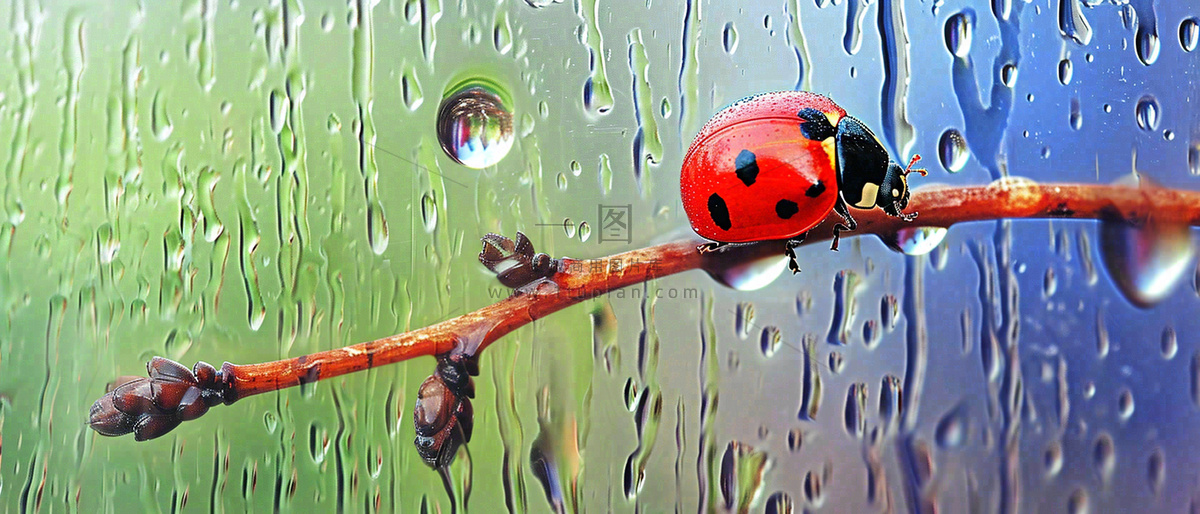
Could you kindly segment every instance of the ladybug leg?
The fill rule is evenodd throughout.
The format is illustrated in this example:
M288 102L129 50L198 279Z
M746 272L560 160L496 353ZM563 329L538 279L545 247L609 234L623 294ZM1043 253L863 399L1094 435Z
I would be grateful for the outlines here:
M846 205L843 200L839 198L835 204L834 209L843 218L843 223L838 223L833 230L833 237L831 246L831 250L836 251L838 250L840 236L840 232L844 230L851 231L857 229L857 224L855 220L851 215Z
M796 258L795 249L803 243L807 235L807 231L798 235L788 240L785 244L785 254L789 259L788 267L795 274L801 272Z

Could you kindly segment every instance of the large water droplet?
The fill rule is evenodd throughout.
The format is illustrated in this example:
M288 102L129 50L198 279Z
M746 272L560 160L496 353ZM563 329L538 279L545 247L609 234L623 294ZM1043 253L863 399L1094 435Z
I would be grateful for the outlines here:
M458 163L471 168L480 169L496 164L507 155L514 141L513 116L506 106L511 104L505 91L494 82L483 79L467 79L449 89L439 108L437 123L438 138L445 153Z
M578 230L579 238L581 242L586 242L590 239L591 231L590 225L585 221L580 223Z
M944 30L945 42L947 48L953 56L964 59L968 57L972 45L973 37L974 11L967 10L951 16L947 19Z
M1149 220L1141 226L1134 226L1124 220L1103 220L1100 229L1101 253L1106 268L1121 292L1130 302L1139 307L1148 308L1168 297L1188 268L1195 254L1190 235L1190 228L1186 225L1171 225ZM1137 179L1126 178L1117 182L1126 184Z
M952 128L944 131L939 140L939 159L944 169L952 173L960 171L965 165L969 157L969 153L967 143L963 135L956 129Z
M787 267L788 258L781 253L777 254L770 254L754 259L744 257L739 253L751 253L758 251L752 246L726 248L721 254L721 261L706 270L710 276L723 285L741 291L753 291L761 289L769 285L779 277Z
M1071 127L1075 130L1080 130L1082 126L1082 120L1083 120L1080 103L1077 98L1072 98L1070 106L1070 111L1069 120Z
M880 236L885 244L894 250L909 255L925 255L935 249L943 240L948 231L942 227L906 227L889 236Z
M1159 122L1160 107L1156 98L1151 95L1146 95L1141 97L1136 105L1136 118L1139 128L1146 131L1153 131L1157 129Z
M1181 47L1188 52L1194 51L1197 47L1200 40L1200 20L1194 17L1190 17L1182 21L1179 28L1179 36Z
M1200 175L1200 141L1192 143L1188 150L1188 157L1187 159L1189 172L1194 176Z
M1148 66L1156 62L1160 49L1160 41L1158 35L1148 28L1139 24L1137 32L1135 36L1136 42L1135 48L1138 58L1143 64Z

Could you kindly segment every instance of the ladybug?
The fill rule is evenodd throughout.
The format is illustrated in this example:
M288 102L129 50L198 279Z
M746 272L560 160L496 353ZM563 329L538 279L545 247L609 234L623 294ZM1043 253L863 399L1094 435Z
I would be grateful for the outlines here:
M918 214L902 212L910 201L906 175L915 171L925 176L927 170L911 168L921 158L915 155L904 169L891 159L881 143L869 128L824 95L801 91L770 92L743 99L719 112L705 124L687 151L681 173L681 193L683 205L693 229L701 236L714 241L698 247L703 254L733 243L786 239L785 250L792 273L800 272L794 252L809 230L823 221L832 209L844 220L834 227L831 249L837 251L840 232L858 227L848 207L866 210L879 207L887 214L910 222Z

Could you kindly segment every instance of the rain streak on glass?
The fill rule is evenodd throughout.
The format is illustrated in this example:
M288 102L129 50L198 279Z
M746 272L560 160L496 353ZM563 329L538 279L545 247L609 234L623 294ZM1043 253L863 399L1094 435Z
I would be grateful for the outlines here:
M507 93L494 82L483 79L468 79L451 88L440 104L437 121L437 135L445 153L456 162L470 168L480 169L495 165L508 154L514 142L513 115L508 109Z

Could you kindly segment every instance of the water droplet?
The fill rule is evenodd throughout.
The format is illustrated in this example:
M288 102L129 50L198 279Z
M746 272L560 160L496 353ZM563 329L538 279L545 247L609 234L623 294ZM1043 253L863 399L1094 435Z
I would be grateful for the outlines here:
M949 172L954 173L962 170L966 163L969 157L969 153L967 143L961 132L953 128L944 131L939 140L939 159L942 166Z
M340 132L342 127L342 123L336 114L331 113L327 120L327 129L328 133L332 134L336 134Z
M1194 176L1200 176L1200 141L1192 143L1188 150L1188 155L1187 159L1189 172Z
M562 223L565 235L569 238L573 238L576 233L576 226L570 218L565 218Z
M1104 104L1103 107L1103 111L1106 113L1110 113L1112 112L1112 108L1111 104Z
M625 384L624 393L625 402L627 409L632 413L636 408L640 399L641 392L633 378L628 378Z
M1059 15L1058 19L1060 34L1065 38L1069 39L1082 46L1088 46L1092 37L1092 30L1083 13L1083 6L1081 0L1059 0Z
M572 175L577 177L581 175L582 167L578 161L572 160L569 166L571 171Z
M1093 464L1104 482L1106 483L1110 480L1115 467L1116 458L1115 453L1115 446L1112 437L1106 432L1101 432L1098 436L1093 446L1092 457Z
M789 451L794 452L798 451L803 447L804 437L804 432L798 428L794 428L788 432L787 439L787 443Z
M1168 129L1163 131L1163 139L1167 141L1172 141L1176 138L1174 132Z
M841 352L834 350L829 353L828 360L830 371L835 374L840 374L844 367L844 358Z
M822 476L818 473L810 471L806 473L803 484L803 490L806 501L816 507L822 506L824 499L824 492L822 482Z
M1135 49L1139 59L1143 64L1148 66L1156 62L1160 49L1160 41L1157 34L1148 27L1139 24L1135 37L1136 41Z
M1017 81L1018 70L1017 66L1013 64L1005 64L1001 70L1001 79L1004 85L1010 88L1015 87L1016 79Z
M1067 85L1071 83L1073 75L1073 66L1070 59L1064 58L1059 62L1058 71L1058 76L1059 82L1063 85Z
M1118 395L1118 415L1121 421L1127 421L1133 414L1135 405L1132 393L1128 388L1123 388Z
M1045 451L1043 458L1043 463L1047 477L1054 477L1060 472L1063 466L1063 453L1061 445L1058 441L1052 441Z
M1136 105L1136 117L1139 128L1146 131L1152 131L1157 129L1159 122L1159 118L1160 108L1156 98L1150 95L1145 95L1139 99Z
M1176 333L1173 327L1167 326L1163 331L1160 342L1160 348L1163 358L1169 360L1174 358L1178 351L1178 341Z
M609 156L603 152L599 157L598 168L598 172L597 176L604 194L606 194L612 190L613 178L613 174Z
M439 108L437 124L438 137L444 151L455 161L470 168L481 169L496 164L509 153L514 139L513 116L506 106L511 104L506 92L494 82L483 79L468 79L449 89Z
M866 429L866 411L867 397L868 393L866 384L861 382L856 382L849 387L844 408L844 427L848 433L857 438L861 438L865 435Z
M726 509L731 511L748 512L752 502L759 494L767 464L767 456L765 452L758 450L747 444L732 440L728 445L721 462L719 477L719 485Z
M580 223L578 232L579 234L579 238L581 242L586 242L590 239L591 231L590 226L586 220Z
M316 464L321 464L324 460L330 447L330 440L327 432L323 426L314 421L310 426L309 431L309 449L311 457Z
M1158 495L1162 493L1165 480L1165 454L1161 447L1155 447L1152 451L1147 462L1147 478L1149 487L1154 494Z
M266 429L268 433L274 433L278 425L278 417L273 411L267 411L264 416L264 424Z
M153 97L151 111L151 127L154 137L159 141L165 141L171 134L173 130L173 125L167 110L166 103L166 99L161 91L157 91Z
M1086 489L1078 488L1073 491L1068 499L1067 505L1068 507L1068 514L1088 514L1090 511L1090 503L1088 494Z
M794 510L794 503L790 496L784 492L774 492L768 499L765 508L765 514L793 514Z
M945 414L938 423L935 430L935 440L938 446L947 449L961 447L968 437L969 427L968 411L965 404L960 404Z
M422 195L421 210L422 218L425 231L431 233L436 229L438 218L438 214L436 205L436 201L431 193L426 193Z
M754 326L755 310L753 303L747 302L742 302L738 304L735 319L735 331L741 339L745 339L749 335L750 329Z
M111 264L119 252L121 244L110 223L103 223L97 229L97 244L100 264Z
M1179 36L1181 47L1187 52L1191 52L1196 49L1200 40L1200 21L1195 17L1190 17L1182 21L1179 28Z
M732 21L725 24L723 32L723 42L724 48L727 53L732 54L736 51L738 43L738 33Z
M1043 278L1043 298L1048 298L1053 296L1057 289L1057 278L1052 267L1047 269Z
M1083 120L1080 103L1077 98L1072 98L1070 106L1070 113L1069 120L1071 127L1075 130L1081 130Z
M499 10L494 21L493 32L493 40L494 46L498 53L502 55L506 54L511 51L513 44L512 28L508 18L508 10Z
M760 348L764 356L769 358L775 355L783 340L782 335L778 328L774 326L768 326L763 329L760 338Z
M968 57L972 45L973 37L974 11L967 10L950 16L947 20L944 29L945 43L947 48L953 56L964 59Z
M881 236L882 241L890 248L907 255L925 255L935 249L944 239L948 231L945 227L907 227L901 229L889 236Z
M568 182L565 174L561 172L556 175L556 184L557 188L561 191L567 190L568 186Z
M667 119L671 116L672 112L672 107L668 99L665 96L662 100L660 107L660 113L663 118Z
M1125 3L1120 12L1120 16L1123 27L1127 30L1132 30L1137 22L1138 18L1137 13L1133 5Z
M422 105L423 101L423 93L419 81L417 77L415 68L410 66L406 69L401 78L400 83L402 98L405 105L410 111L414 111Z
M1168 225L1151 220L1139 227L1120 220L1103 220L1100 228L1101 253L1106 268L1121 292L1130 302L1139 307L1148 308L1168 297L1189 267L1196 251L1191 242L1190 229L1187 225Z
M733 247L726 250L722 255L722 260L707 270L708 274L719 283L736 290L743 291L753 291L761 289L775 281L786 270L788 261L787 257L781 254L768 255L755 259L741 258L738 254L744 252L752 252L754 247Z

